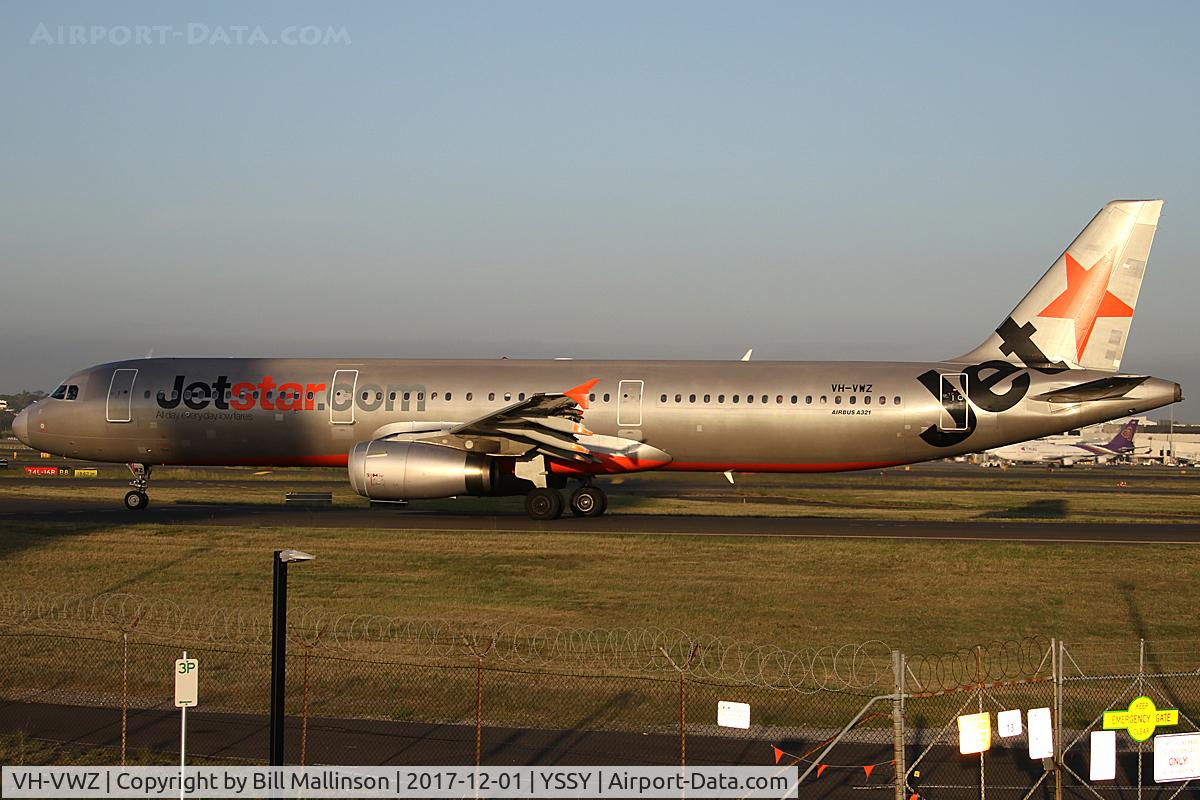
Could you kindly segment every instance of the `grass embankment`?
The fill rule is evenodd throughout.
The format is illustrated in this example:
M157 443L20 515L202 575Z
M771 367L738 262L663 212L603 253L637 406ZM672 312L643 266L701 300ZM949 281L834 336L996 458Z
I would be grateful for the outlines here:
M488 625L509 622L575 627L666 627L794 648L880 639L911 652L930 652L1037 633L1073 641L1200 638L1195 616L1179 611L1200 606L1200 547L1185 545L1026 544L974 542L775 539L744 537L674 537L650 535L396 531L133 525L110 527L39 523L4 523L0 585L12 592L95 594L124 592L209 607L266 611L270 601L269 553L282 545L318 554L318 561L293 569L290 603L337 613L376 614L413 620L450 620Z

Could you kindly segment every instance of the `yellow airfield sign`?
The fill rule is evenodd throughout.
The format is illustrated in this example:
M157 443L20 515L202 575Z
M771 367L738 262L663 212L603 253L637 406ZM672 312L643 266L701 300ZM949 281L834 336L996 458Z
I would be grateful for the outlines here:
M1178 709L1158 709L1151 697L1139 696L1132 701L1128 709L1107 711L1103 714L1103 729L1108 730L1127 730L1132 739L1139 742L1149 740L1158 726L1173 726L1178 724Z

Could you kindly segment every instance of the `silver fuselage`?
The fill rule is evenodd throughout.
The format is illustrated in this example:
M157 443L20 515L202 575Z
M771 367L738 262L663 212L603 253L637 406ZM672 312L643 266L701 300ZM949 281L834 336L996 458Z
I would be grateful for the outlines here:
M18 438L43 451L74 458L153 465L345 465L352 446L414 423L457 423L477 418L535 393L555 394L597 378L582 421L594 433L644 442L670 455L670 462L653 466L669 470L805 472L851 470L918 462L987 449L1151 410L1179 400L1182 392L1176 383L1149 378L1120 398L1065 404L1036 399L1047 392L1113 376L1110 372L1076 370L1047 374L1018 365L954 363L454 360L395 360L150 358L111 363L82 370L64 382L79 388L75 400L46 399L23 412L15 426Z

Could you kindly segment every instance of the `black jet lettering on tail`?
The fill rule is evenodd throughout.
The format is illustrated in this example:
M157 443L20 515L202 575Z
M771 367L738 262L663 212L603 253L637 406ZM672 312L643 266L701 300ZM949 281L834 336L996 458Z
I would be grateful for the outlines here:
M1070 369L1064 362L1052 362L1031 339L1038 329L1030 322L1018 326L1009 316L995 331L1003 339L999 349L1006 355L1015 354L1025 367L1007 361L991 360L966 367L962 370L967 377L967 396L972 404L987 412L1001 413L1015 407L1027 394L1032 383L1026 369L1032 369L1044 374L1056 374ZM949 447L965 441L977 429L978 419L972 408L967 404L964 423L961 403L941 395L941 374L931 369L917 378L942 405L945 410L962 430L944 431L934 424L919 434L923 440L935 447ZM997 391L998 387L1011 378L1007 390Z
M999 348L1004 355L1015 354L1028 367L1044 374L1055 374L1068 370L1068 366L1062 362L1051 362L1048 358L1033 341L1032 336L1038 331L1030 321L1019 327L1010 316L995 330L1004 343Z
M935 370L929 370L918 377L918 381L938 400L957 425L962 426L962 430L946 431L933 424L920 434L920 438L935 447L950 447L965 441L977 428L978 420L974 410L966 403L955 403L951 398L943 397L941 390L941 374Z

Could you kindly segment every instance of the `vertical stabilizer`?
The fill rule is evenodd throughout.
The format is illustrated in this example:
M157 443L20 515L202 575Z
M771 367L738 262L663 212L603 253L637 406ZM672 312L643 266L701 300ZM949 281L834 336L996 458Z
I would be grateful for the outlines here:
M980 347L952 361L974 362L1001 360L1050 369L1119 370L1162 206L1162 200L1111 201L1101 210L991 336Z
M1134 446L1134 440L1139 421L1134 419L1124 425L1121 430L1110 442L1105 445L1105 448L1114 452L1123 453L1131 451Z

